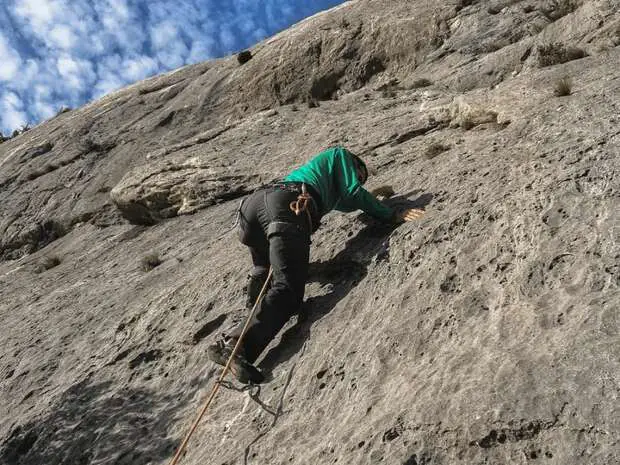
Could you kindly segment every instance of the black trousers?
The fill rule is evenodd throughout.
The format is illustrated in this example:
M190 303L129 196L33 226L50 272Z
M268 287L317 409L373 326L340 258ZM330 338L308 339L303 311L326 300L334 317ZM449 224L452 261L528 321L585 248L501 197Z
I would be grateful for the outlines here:
M251 309L265 281L270 265L273 269L271 284L255 314L244 337L242 347L249 362L254 363L269 343L294 313L296 313L302 304L308 271L311 225L305 212L298 216L290 209L290 203L296 200L299 194L294 189L281 187L268 187L254 193L244 201L240 209L239 234L240 241L249 247L253 264L248 287L248 304ZM244 321L227 336L238 338L241 334Z

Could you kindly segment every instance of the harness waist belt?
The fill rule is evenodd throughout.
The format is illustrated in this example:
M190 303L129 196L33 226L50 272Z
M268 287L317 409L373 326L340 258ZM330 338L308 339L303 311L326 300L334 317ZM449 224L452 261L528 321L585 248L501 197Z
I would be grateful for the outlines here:
M302 185L305 184L306 190L311 197L314 205L312 206L316 208L316 214L321 215L322 209L322 204L321 199L315 188L309 184L295 181L284 181L273 184L273 188L274 187L290 190L294 192L301 193L302 191Z

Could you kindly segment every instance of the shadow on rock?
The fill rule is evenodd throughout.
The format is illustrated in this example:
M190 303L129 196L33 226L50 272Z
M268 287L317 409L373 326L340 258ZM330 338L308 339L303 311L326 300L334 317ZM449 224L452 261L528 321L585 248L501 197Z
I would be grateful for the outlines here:
M177 443L168 437L168 427L173 422L175 413L189 398L181 399L159 395L155 392L143 389L123 389L115 392L111 382L92 383L84 381L73 386L66 391L57 407L46 417L14 429L0 448L0 463L8 465L56 465L65 464L86 465L91 463L120 465L141 464L160 461L172 455Z
M368 265L374 260L381 260L388 252L387 238L400 225L379 223L364 214L359 217L366 225L357 235L348 240L343 250L326 262L315 262L310 264L308 281L331 285L331 290L326 294L309 298L304 302L297 318L297 323L285 331L278 346L271 349L264 357L259 365L262 370L270 372L278 365L285 362L298 353L309 336L312 324L329 313L367 274ZM417 190L390 199L385 203L394 208L423 208L433 200L432 193L425 193L413 200L407 198L421 191Z
M397 208L413 208L424 209L431 202L434 197L432 193L425 193L413 200L408 199L407 197L420 191L413 191L413 193L400 196L393 197L385 202L392 207Z

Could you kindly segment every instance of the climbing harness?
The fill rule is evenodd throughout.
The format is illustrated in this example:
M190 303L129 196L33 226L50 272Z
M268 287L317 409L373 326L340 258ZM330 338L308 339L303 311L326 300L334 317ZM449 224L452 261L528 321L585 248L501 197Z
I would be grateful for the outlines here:
M259 295L246 321L239 337L225 366L218 380L216 381L210 394L180 446L170 463L170 465L176 465L184 451L191 437L195 431L199 423L210 405L230 368L231 363L240 347L243 339L260 301L263 297L265 293L272 275L272 268L270 267L267 277Z

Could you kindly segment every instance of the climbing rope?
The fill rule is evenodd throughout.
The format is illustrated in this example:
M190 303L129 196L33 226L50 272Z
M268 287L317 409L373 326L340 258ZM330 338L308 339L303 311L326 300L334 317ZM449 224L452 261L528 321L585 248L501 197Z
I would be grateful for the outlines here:
M296 201L291 202L289 206L292 211L298 216L300 216L302 212L306 211L309 224L311 232L313 224L310 212L308 208L308 202L314 201L313 200L312 196L308 193L305 182L302 185L302 191L299 195Z
M234 358L241 345L244 336L254 315L255 312L258 305L265 293L272 275L272 268L270 267L267 277L259 295L245 323L240 335L224 368L219 378L216 382L208 398L201 409L199 413L172 460L171 459L170 465L176 465L181 456L185 450L188 443L191 437L195 431L199 423L209 407L225 377Z

